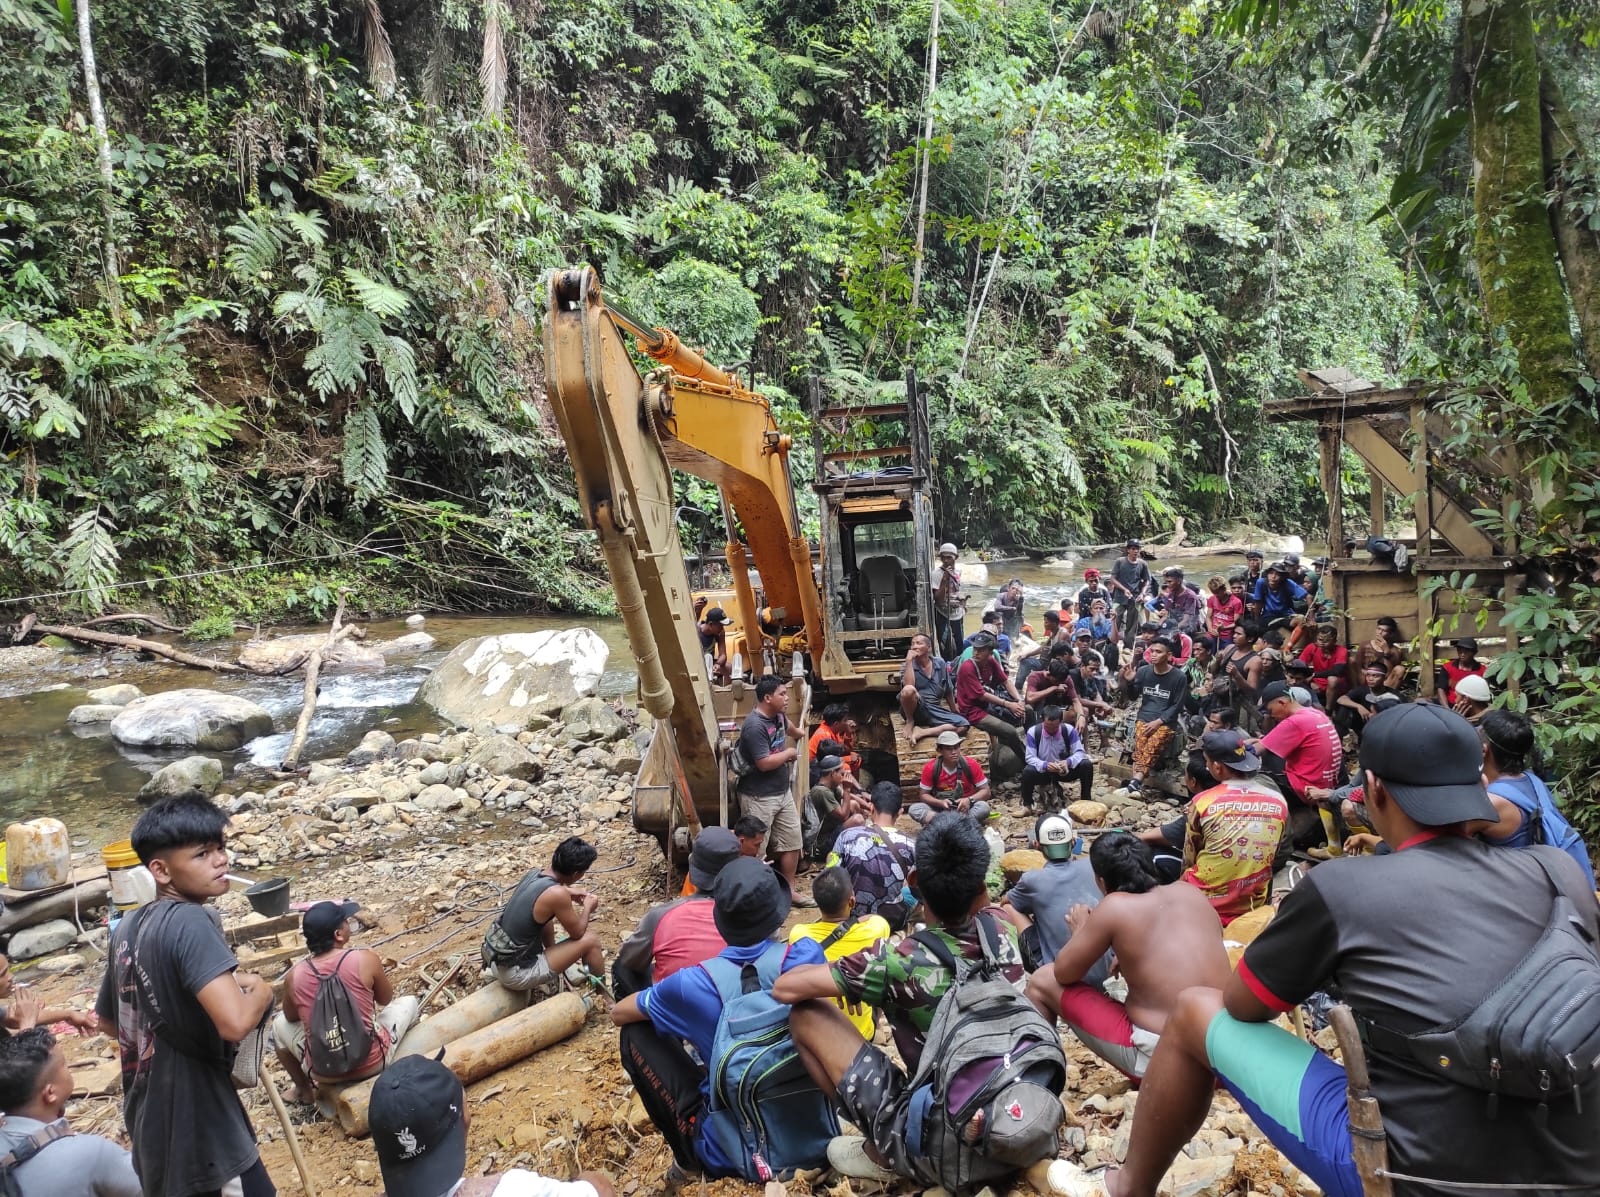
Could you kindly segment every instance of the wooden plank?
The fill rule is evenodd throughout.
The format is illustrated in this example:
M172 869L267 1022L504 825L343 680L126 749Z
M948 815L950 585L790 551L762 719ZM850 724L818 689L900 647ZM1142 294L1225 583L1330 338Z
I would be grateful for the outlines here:
M1471 514L1434 489L1429 504L1418 503L1418 534L1421 539L1425 524L1439 534L1461 555L1472 557L1488 557L1496 555L1497 546L1473 521ZM1353 422L1345 428L1345 441L1387 485L1399 493L1411 493L1416 481L1412 466L1400 452L1375 430L1359 422ZM1418 556L1425 555L1419 547Z
M1367 470L1370 485L1369 516L1372 536L1383 537L1386 521L1386 495L1384 483L1380 475L1369 466ZM1330 545L1330 550L1341 549L1343 545Z
M307 955L308 951L303 941L239 958L239 968L248 971L261 971L279 964L286 963Z
M1342 448L1342 439L1335 428L1319 428L1320 457L1319 461L1324 491L1328 506L1328 543L1331 552L1341 551L1344 543L1342 472L1340 459Z
M909 416L909 405L904 401L883 403L865 404L854 406L835 406L822 409L820 413L822 419L896 418L903 419Z
M230 947L264 938L268 936L300 931L303 915L298 912L291 911L287 914L252 923L244 923L225 929L225 938Z
M910 446L889 446L883 447L838 451L824 453L821 460L825 463L858 461L882 457L909 457L911 453Z

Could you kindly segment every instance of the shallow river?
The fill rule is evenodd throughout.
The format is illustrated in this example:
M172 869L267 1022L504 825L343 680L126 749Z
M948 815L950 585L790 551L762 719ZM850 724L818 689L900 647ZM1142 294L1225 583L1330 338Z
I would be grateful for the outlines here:
M228 789L272 785L266 771L283 756L302 697L301 677L269 678L224 676L162 663L108 661L95 654L67 654L58 665L19 676L0 675L0 828L14 819L48 815L63 819L80 845L123 836L140 808L135 796L150 774L184 752L157 753L124 748L112 742L104 727L72 728L65 723L69 710L85 701L85 689L129 681L150 693L190 686L240 693L274 714L278 730L231 753L214 753L232 775ZM340 755L354 746L364 732L379 725L398 737L439 728L433 712L413 701L422 680L447 651L465 639L499 632L544 630L581 624L593 628L611 648L610 666L600 686L606 696L632 694L635 679L620 619L504 615L484 617L431 617L425 628L438 642L427 654L397 659L383 671L324 678L305 759ZM967 587L974 596L966 630L975 630L982 605L1013 575L1023 579L1029 620L1036 622L1042 608L1081 584L1081 565L1059 570L1022 560L990 563L988 585ZM1182 562L1191 578L1239 567L1240 559L1199 558ZM370 639L391 639L408 631L400 621L382 621L368 626Z

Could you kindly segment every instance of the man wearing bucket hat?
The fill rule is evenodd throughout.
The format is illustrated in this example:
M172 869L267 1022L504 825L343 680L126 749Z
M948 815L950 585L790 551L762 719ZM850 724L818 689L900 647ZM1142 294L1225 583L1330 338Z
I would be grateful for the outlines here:
M738 1175L739 1162L730 1156L728 1145L707 1131L711 1081L706 1065L693 1060L683 1046L685 1040L693 1046L700 1061L711 1061L724 1002L717 984L706 967L686 968L617 1003L611 1011L611 1022L621 1028L620 1048L623 1065L649 1117L672 1151L674 1164L668 1175L668 1188L683 1184L690 1175L702 1172L712 1176ZM773 941L791 909L791 890L784 876L755 858L740 857L724 865L711 885L714 924L728 946L715 958L742 968L747 964L775 972L770 956L776 954L784 971L801 963L825 963L824 953L818 942L806 938L787 948Z
M321 901L311 906L302 917L302 930L309 955L292 967L284 983L282 1008L272 1023L272 1040L278 1059L294 1082L294 1099L303 1103L313 1100L314 1081L347 1081L369 1077L381 1071L419 1015L420 1003L416 996L396 996L380 957L373 950L351 947L352 923L360 907L356 902ZM316 1011L320 992L335 976L350 998L359 1029L317 1026ZM321 1054L310 1036L325 1034L336 1030L336 1041L358 1047L363 1034L369 1045L363 1057L346 1070L324 1075L314 1067Z
M936 640L939 653L948 661L954 661L962 651L964 636L964 620L967 598L961 591L961 576L956 566L958 551L955 545L949 542L939 545L938 562L932 570L932 582Z
M1470 823L1497 818L1483 786L1478 735L1462 717L1435 704L1418 703L1382 711L1367 724L1360 751L1368 812L1391 854L1329 861L1306 873L1221 989L1192 989L1181 996L1143 1081L1125 1167L1104 1177L1104 1190L1119 1197L1153 1197L1162 1176L1203 1121L1219 1078L1268 1137L1327 1194L1358 1197L1364 1186L1353 1158L1344 1069L1306 1042L1270 1021L1333 981L1365 1030L1372 1093L1381 1107L1391 1173L1424 1179L1396 1192L1569 1189L1590 1192L1600 1171L1600 1137L1593 1132L1600 1080L1586 1079L1575 1094L1562 1080L1546 1101L1491 1092L1407 1052L1402 1036L1462 1023L1515 973L1563 904L1590 947L1600 936L1600 910L1577 865L1553 847L1504 852L1463 834Z
M387 1197L614 1197L614 1188L605 1174L583 1171L574 1182L560 1182L520 1169L463 1180L466 1169L466 1144L470 1115L462 1084L441 1061L423 1056L409 1056L398 1060L374 1085L369 1106L369 1125Z
M612 966L613 993L619 1000L666 978L680 969L696 965L720 952L726 945L715 925L710 891L721 870L740 855L740 844L734 833L725 827L706 826L693 841L687 872L696 892L648 909L635 930L621 943Z

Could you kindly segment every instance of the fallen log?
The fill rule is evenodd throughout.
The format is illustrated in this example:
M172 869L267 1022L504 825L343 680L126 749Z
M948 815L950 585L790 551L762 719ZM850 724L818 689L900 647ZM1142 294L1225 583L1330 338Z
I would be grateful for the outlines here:
M44 635L53 635L78 642L108 647L127 648L163 657L177 663L224 673L239 673L247 672L235 663L199 656L159 642L131 636L96 631L80 626L54 625L35 623L31 630Z
M110 887L109 880L103 876L96 879L80 882L74 887L69 887L43 897L15 903L8 902L0 914L0 936L7 935L22 928L57 919L71 919L76 914L85 915L109 904Z
M442 1061L465 1085L475 1082L577 1033L583 1025L590 1006L574 992L563 992L447 1044ZM354 1137L364 1137L368 1132L368 1109L376 1077L347 1087L336 1097L337 1114L342 1130Z
M184 629L170 624L156 617L140 613L110 613L85 620L75 626L90 627L120 623L141 623L156 630L172 633L182 633Z
M281 772L293 772L297 770L300 755L304 747L316 706L318 680L325 651L356 630L355 625L343 626L343 617L348 591L341 589L329 633L323 642L309 653L304 663L304 687L302 707L288 750L280 766Z

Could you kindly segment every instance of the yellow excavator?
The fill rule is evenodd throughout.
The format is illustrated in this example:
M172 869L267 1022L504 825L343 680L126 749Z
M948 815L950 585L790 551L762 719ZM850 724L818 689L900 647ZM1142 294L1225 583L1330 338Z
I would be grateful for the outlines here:
M663 328L650 327L604 299L596 272L586 267L555 272L550 278L544 340L548 395L570 455L585 521L598 534L638 672L639 701L655 729L635 786L634 824L672 848L677 828L729 822L731 795L725 757L744 715L754 706L754 680L770 672L792 677L789 717L803 724L812 703L826 697L851 701L867 743L893 754L894 734L889 719L911 635L931 627L932 511L928 430L912 376L903 401L826 407L814 380L810 393L821 532L817 561L801 526L790 469L791 437L780 429L768 401ZM731 578L729 651L740 657L728 685L717 685L699 633L694 593L678 531L673 469L716 483L727 533L726 563ZM628 339L660 367L641 377L628 348ZM804 767L794 770L797 799L806 780Z

